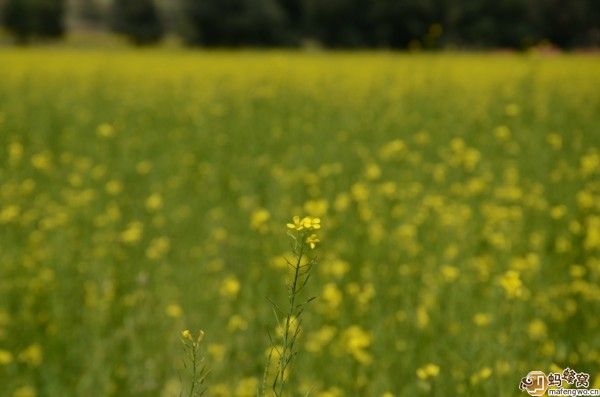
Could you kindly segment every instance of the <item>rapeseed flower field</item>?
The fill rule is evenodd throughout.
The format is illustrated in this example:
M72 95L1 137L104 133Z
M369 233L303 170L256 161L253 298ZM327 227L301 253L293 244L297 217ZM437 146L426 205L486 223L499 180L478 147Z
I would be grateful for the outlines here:
M600 381L600 59L595 55L326 53L262 52L197 52L178 50L81 50L47 48L0 51L0 396L178 396L182 388L182 338L192 350L201 345L207 370L205 384L207 396L255 396L268 361L277 361L269 339L295 332L300 322L293 313L277 328L269 300L285 303L290 249L287 233L299 233L316 259L305 288L316 297L304 310L295 363L279 372L287 381L288 394L322 397L361 396L518 396L519 380L531 370L558 371L568 367L589 373L597 388Z

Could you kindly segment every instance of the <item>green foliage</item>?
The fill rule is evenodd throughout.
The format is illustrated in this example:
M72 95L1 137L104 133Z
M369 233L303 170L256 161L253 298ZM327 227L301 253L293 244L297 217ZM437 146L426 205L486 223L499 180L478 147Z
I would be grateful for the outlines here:
M156 43L162 38L164 32L154 0L114 0L112 11L112 26L115 31L126 36L136 45L144 45Z
M66 4L64 0L7 0L4 7L3 18L5 27L12 32L20 43L27 42L31 37L54 38L62 36L64 32L64 16Z
M186 19L185 28L182 33L185 41L189 44L201 44L209 46L266 45L284 44L288 40L286 26L286 16L276 0L183 0L183 13Z

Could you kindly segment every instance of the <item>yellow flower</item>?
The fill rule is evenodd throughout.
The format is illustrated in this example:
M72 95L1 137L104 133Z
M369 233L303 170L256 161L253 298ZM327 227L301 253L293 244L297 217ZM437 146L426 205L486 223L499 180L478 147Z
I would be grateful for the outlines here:
M187 339L191 341L193 339L192 336L191 332L187 329L185 329L181 334L182 338Z
M32 156L31 161L33 167L39 170L46 170L50 169L52 165L52 161L50 155L47 153L39 153Z
M131 222L125 230L121 233L120 237L121 241L128 244L132 244L137 242L141 239L143 232L143 224L137 221L135 222Z
M136 166L136 171L141 175L145 175L149 173L151 171L152 167L152 163L148 161L140 161Z
M298 231L305 230L317 230L321 228L321 222L320 218L315 218L307 217L301 218L298 216L294 216L292 220L294 223L287 223L287 228Z
M18 357L20 361L24 362L32 366L39 366L42 362L42 350L39 344L32 344L24 350L20 352Z
M221 285L220 290L220 294L223 296L232 298L236 296L239 292L240 288L241 288L240 283L235 277L229 276L224 279Z
M261 208L255 210L251 215L251 228L261 233L265 233L268 229L268 225L267 223L271 216L268 210Z
M476 313L473 317L473 323L478 326L480 327L484 327L490 324L491 320L491 316L489 314L485 313Z
M10 205L10 206L3 208L0 212L0 224L3 224L8 223L15 220L19 215L21 211L20 207L15 205Z
M14 142L9 145L9 157L10 161L14 163L18 162L22 158L23 152L23 147L20 143L16 142Z
M437 377L439 373L440 369L438 365L431 363L430 363L418 369L417 370L416 372L419 379L425 380L429 378Z
M523 296L524 288L518 272L513 270L508 270L504 275L500 277L499 282L504 289L506 293L509 298L517 298Z
M33 387L29 386L22 386L15 390L13 394L13 397L34 397L38 396L36 391Z
M123 190L123 186L121 182L117 180L111 180L106 184L105 188L107 192L111 195L117 195Z
M350 354L360 363L367 365L372 362L372 358L367 350L371 344L372 338L371 333L364 330L359 326L353 325L348 328L344 333L342 340L345 345L346 351Z
M13 360L13 356L11 352L9 351L0 349L0 365L6 365L10 364Z
M159 259L165 255L169 251L170 247L170 240L165 236L153 239L150 244L146 251L146 256L150 259L155 260Z
M116 131L114 127L111 125L107 123L103 123L97 127L97 135L102 138L106 138L104 139L110 138L114 136Z
M303 221L304 223L305 228L311 230L317 230L321 228L320 222L321 224L321 222L320 218L315 218L305 217Z
M531 339L536 340L537 340L541 339L545 337L547 333L547 329L546 325L542 320L538 319L535 319L530 322L528 326L527 331Z
M303 207L306 212L313 214L317 216L322 216L326 214L329 206L328 202L324 199L319 199L321 200L311 200L305 203Z
M287 228L294 230L299 230L297 231L303 230L304 227L301 218L298 216L294 216L292 220L293 220L293 223L287 223Z
M337 331L335 327L331 326L323 326L320 330L313 332L307 336L307 340L305 346L307 351L314 353L322 352L324 347L332 341L335 336Z
M256 395L256 392L259 385L259 380L254 377L248 377L240 380L236 387L235 392L235 397L252 397Z
M306 241L309 245L311 249L313 249L317 246L315 245L320 242L316 234L313 234L307 238Z
M160 194L155 193L148 197L145 204L147 209L150 211L154 211L158 210L163 206L163 202L162 198Z
M178 305L176 304L171 304L167 306L166 310L166 314L170 317L174 318L178 318L182 316L183 312L182 308Z
M227 328L229 332L243 331L247 329L248 325L247 321L242 317L239 315L232 315L234 316L230 317L228 323Z

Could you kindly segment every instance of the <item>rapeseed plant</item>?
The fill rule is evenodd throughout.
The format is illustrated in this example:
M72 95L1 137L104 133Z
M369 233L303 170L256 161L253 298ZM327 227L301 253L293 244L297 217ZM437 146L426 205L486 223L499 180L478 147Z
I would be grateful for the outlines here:
M288 300L285 306L280 306L272 301L273 308L277 322L277 331L274 335L270 335L271 345L268 355L268 360L259 395L267 395L267 382L271 382L270 389L274 396L282 397L290 378L290 373L299 350L297 345L302 329L303 316L306 305L312 301L315 297L302 298L303 291L311 275L311 271L317 263L317 257L312 253L320 241L316 233L312 233L321 228L321 218L294 216L291 223L287 224L293 258L286 260L291 275L287 282L287 290ZM274 368L270 368L272 364Z
M187 371L186 375L188 382L187 392L182 388L180 392L180 397L185 395L189 397L204 396L207 390L205 384L209 371L202 352L202 342L204 338L204 331L199 331L197 336L194 336L190 330L186 329L181 332L180 339L183 345L185 354L184 366Z

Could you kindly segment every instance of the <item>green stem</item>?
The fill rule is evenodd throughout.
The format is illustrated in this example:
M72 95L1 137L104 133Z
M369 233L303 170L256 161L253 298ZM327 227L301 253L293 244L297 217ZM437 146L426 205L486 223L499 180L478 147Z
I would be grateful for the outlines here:
M288 359L292 354L290 342L290 332L291 318L294 314L295 310L295 303L297 292L297 287L300 274L301 261L304 254L305 245L304 240L304 234L300 243L300 249L297 255L297 261L295 265L293 281L290 287L290 294L289 299L290 305L286 320L286 324L284 333L283 350L281 354L278 372L275 379L275 386L278 380L279 382L279 393L274 389L276 395L281 397L285 383L284 375L285 377L285 371L288 365L289 361Z

